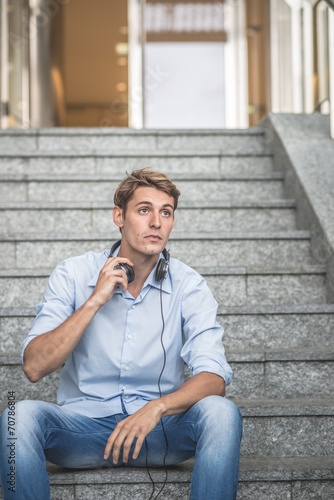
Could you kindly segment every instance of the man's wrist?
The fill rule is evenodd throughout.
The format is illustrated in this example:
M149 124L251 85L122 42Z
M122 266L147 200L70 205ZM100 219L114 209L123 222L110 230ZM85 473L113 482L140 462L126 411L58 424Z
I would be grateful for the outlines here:
M166 416L167 408L166 404L163 398L161 398L151 401L151 403L155 408L158 414L159 418L159 419L165 416Z
M89 297L83 307L88 311L95 314L100 308L102 306L96 298L92 295L93 296Z

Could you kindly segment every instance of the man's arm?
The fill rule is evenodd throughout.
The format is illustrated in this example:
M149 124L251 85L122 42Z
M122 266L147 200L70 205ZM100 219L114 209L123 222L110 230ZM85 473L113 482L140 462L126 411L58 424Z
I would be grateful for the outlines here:
M56 370L64 363L79 341L88 326L99 309L103 305L112 298L115 288L120 284L123 288L124 293L128 285L125 271L121 269L114 270L115 266L120 263L127 263L133 266L132 262L125 258L117 257L108 259L106 263L101 270L93 293L83 306L76 311L58 327L52 330L37 336L30 341L24 352L23 370L28 379L32 382L36 382L48 374Z
M216 374L205 372L201 372L188 380L175 392L149 402L144 407L122 421L118 423L114 431L108 439L103 458L107 459L113 449L113 462L118 464L119 454L123 444L123 462L127 463L131 446L134 440L137 439L133 457L135 460L137 458L143 443L146 437L156 426L161 418L165 416L169 416L184 412L196 403L207 396L214 395L225 396L225 380Z

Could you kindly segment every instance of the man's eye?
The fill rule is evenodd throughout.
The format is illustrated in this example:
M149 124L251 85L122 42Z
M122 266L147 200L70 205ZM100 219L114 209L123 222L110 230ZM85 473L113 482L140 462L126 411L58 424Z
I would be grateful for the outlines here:
M170 216L170 212L166 210L162 212L162 215L165 217L169 217Z
M141 213L147 213L148 211L148 209L144 208L143 208L138 211Z

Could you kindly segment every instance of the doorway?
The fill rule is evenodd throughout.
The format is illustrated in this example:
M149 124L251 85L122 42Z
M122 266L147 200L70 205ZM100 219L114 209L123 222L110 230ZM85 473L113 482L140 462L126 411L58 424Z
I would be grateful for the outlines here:
M56 90L58 106L59 125L74 127L128 127L128 34L127 1L120 1L100 0L96 3L89 0L71 0L63 5L54 24L53 35L54 53L53 80Z

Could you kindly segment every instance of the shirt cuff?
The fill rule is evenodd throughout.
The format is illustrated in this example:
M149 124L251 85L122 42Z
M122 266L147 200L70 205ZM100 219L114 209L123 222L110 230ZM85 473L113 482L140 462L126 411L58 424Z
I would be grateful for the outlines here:
M216 362L205 359L203 362L198 364L194 367L189 366L189 369L192 376L194 376L202 372L207 372L215 374L223 378L226 385L230 384L232 379L232 371L229 365L226 362L226 366L223 366Z
M33 339L38 336L37 333L36 335L32 335L27 337L25 340L23 344L21 355L21 360L23 366L24 358L24 352L27 346L30 342Z

